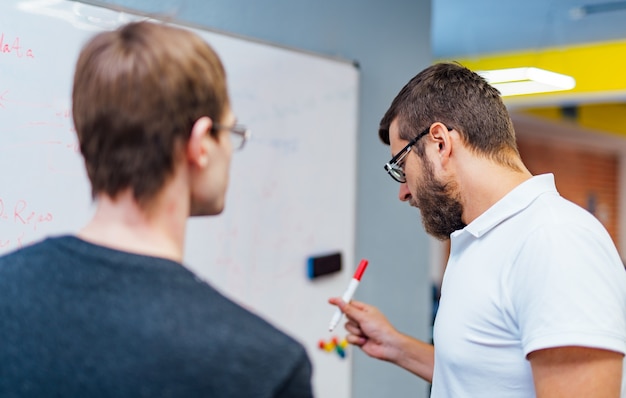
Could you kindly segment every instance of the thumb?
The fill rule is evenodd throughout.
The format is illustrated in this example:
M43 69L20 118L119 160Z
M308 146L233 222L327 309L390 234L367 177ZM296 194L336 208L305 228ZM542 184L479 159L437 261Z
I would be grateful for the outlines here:
M327 301L331 304L336 306L341 310L343 311L343 308L348 304L344 302L342 298L338 297L332 297Z
M353 319L357 319L361 318L360 313L366 312L367 306L366 304L353 300L347 303L340 297L332 297L327 301L331 304L336 306L347 316Z

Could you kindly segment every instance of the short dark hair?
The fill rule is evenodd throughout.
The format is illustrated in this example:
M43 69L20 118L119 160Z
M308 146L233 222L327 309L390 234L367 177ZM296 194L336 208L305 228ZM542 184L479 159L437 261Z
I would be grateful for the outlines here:
M389 144L389 126L397 118L401 139L410 140L434 122L440 122L458 131L465 143L473 150L505 165L517 168L511 160L511 156L519 156L512 121L497 89L488 84L486 80L476 73L458 63L436 63L425 69L415 76L402 88L381 120L379 128L379 137L385 144ZM423 142L416 145L416 152L422 156L424 146Z
M83 47L76 65L73 88L73 118L94 197L99 193L105 193L113 198L123 190L131 187L135 200L144 205L158 193L174 170L175 162L188 141L193 124L201 117L206 116L219 121L225 114L230 105L226 84L225 70L218 56L202 38L188 30L151 22L132 22L115 30L97 34Z

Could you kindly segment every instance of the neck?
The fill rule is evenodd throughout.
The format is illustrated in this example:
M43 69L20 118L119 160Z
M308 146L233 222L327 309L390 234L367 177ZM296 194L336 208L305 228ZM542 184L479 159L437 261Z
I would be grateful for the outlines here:
M189 212L189 202L180 198L187 198L182 187L174 181L166 186L153 200L148 208L140 206L134 198L130 189L123 191L114 198L102 194L98 195L96 202L97 206L95 214L91 221L79 232L78 236L86 241L116 249L133 253L171 259L178 262L182 262L183 257L186 222Z
M472 157L471 164L465 163L459 174L459 192L461 192L461 202L464 208L463 215L463 220L466 224L470 223L519 185L532 177L532 175L520 160L516 160L519 170L515 170L511 168L480 157Z

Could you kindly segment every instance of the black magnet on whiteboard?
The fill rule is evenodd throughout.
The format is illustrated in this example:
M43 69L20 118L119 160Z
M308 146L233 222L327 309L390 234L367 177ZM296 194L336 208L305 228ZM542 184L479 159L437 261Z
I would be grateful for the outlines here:
M338 252L320 256L309 257L307 267L307 273L309 278L312 279L316 278L320 276L326 275L338 272L342 269L342 261L341 254L342 253Z

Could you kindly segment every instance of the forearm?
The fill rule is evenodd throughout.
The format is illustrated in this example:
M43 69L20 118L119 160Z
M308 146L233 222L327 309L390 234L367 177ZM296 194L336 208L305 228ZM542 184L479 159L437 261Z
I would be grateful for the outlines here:
M434 346L404 334L397 333L394 354L390 356L389 361L401 367L427 381L432 383L432 379L434 364Z

